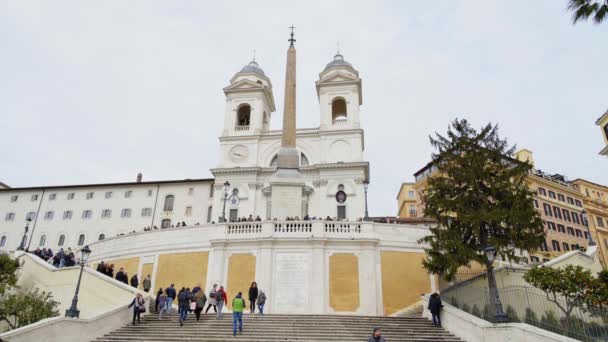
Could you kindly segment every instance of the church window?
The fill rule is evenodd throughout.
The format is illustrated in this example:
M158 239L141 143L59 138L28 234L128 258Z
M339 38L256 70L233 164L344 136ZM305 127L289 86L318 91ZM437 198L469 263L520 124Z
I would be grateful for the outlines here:
M207 212L207 223L210 223L212 219L212 208L213 210L212 206L209 206Z
M61 234L63 235L60 235L58 242L58 246L60 246L60 247L64 245L65 241L65 235Z
M39 246L45 246L46 240L46 235L42 235L40 238L40 241Z
M173 211L174 200L174 196L172 195L167 195L165 198L164 207L164 211Z
M249 126L250 124L251 107L247 104L243 104L238 108L237 115L237 126Z
M229 221L232 222L236 222L238 218L238 209L230 209L229 216Z
M303 166L307 166L309 165L309 161L307 157L302 153L301 152L300 159L300 165Z
M83 246L84 244L85 236L84 234L80 234L79 236L77 245L79 246Z
M346 101L342 98L335 98L332 102L332 122L334 123L339 122L343 122L347 120L347 110Z
M0 247L4 247L6 244L6 238L7 240L6 236L2 236L2 238L0 240Z
M105 234L101 233L98 237L98 241L99 239L100 241L105 239Z
M342 205L337 207L337 218L338 220L342 220L346 219L346 206L345 206Z

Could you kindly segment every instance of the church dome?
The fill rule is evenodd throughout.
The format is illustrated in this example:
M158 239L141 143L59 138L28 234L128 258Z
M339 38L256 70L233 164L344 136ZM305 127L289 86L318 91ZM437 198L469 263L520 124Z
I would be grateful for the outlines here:
M260 75L265 76L265 75L264 71L260 68L258 63L254 60L252 60L249 64L245 66L241 69L240 73L255 73Z
M327 64L325 68L325 70L326 70L333 67L341 67L343 66L353 68L353 67L349 62L345 61L343 56L339 53L338 53L334 56L334 60Z

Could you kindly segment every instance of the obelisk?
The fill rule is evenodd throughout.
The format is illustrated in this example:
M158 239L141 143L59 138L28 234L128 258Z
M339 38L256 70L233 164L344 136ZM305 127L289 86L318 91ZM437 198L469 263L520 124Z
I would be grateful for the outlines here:
M292 25L289 41L290 43L287 53L283 123L281 146L278 152L277 165L277 170L270 179L271 191L271 213L272 219L284 220L288 217L303 217L303 211L302 200L304 185L304 180L299 171L299 153L296 147L296 55L294 34Z

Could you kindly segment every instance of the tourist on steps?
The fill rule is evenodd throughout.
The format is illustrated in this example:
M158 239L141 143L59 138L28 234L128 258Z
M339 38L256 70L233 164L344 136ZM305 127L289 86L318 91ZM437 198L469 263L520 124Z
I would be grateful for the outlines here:
M183 287L182 288L177 296L178 300L178 309L180 326L183 326L183 324L186 320L188 312L190 308L190 288L187 289Z
M173 283L172 283L169 288L166 289L167 299L167 312L170 313L171 313L172 309L172 304L175 299L177 296L177 294Z
M166 295L164 295L164 291L161 287L156 294L155 305L155 312L158 313L159 313L160 310L164 305L166 301ZM161 298L162 296L162 300Z
M217 312L217 319L220 319L223 306L228 303L227 302L227 295L225 291L223 286L220 286L219 290L216 292Z
M233 321L233 336L236 336L237 328L237 320L239 324L239 331L241 335L243 331L242 323L242 319L243 311L246 305L245 301L242 297L242 293L240 291L232 301Z
M196 304L195 309L194 311L196 316L196 320L199 321L201 313L204 308L207 298L204 292L205 291L203 291L199 289L194 296L194 300Z
M256 282L252 282L252 283L249 290L250 312L253 314L255 311L255 304L258 297L258 289L257 284Z
M163 292L162 292L158 300L159 318L159 319L163 319L162 318L163 313L167 313L171 305L171 301L169 297L167 295L168 289L167 289Z
M369 338L368 342L386 342L386 340L382 335L380 328L374 328L372 337Z
M139 284L139 280L138 279L137 274L135 274L131 277L130 282L131 286L135 288L137 288Z
M148 274L146 278L143 281L143 288L145 292L149 292L149 291L151 288L151 276Z
M434 293L430 296L428 304L428 310L431 311L433 324L437 327L441 327L440 313L440 309L443 307L442 302L438 293Z
M208 305L205 311L207 314L211 306L213 306L215 312L217 313L217 301L216 297L217 289L217 284L214 284L212 288L209 293L208 301Z
M263 315L264 313L264 307L266 299L266 294L261 290L259 290L259 296L258 294L257 304L260 314Z
M131 308L133 305L133 316L132 325L135 325L135 321L137 317L137 322L140 323L140 314L144 312L145 312L145 300L142 295L141 293L137 293L135 297L129 305L128 308Z

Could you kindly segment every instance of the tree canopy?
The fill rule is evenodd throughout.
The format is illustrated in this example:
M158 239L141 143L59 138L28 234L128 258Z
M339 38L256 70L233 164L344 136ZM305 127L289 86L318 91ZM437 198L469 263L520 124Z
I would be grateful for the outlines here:
M436 151L432 156L432 164L438 171L428 176L428 186L422 193L425 206L425 215L437 219L438 225L430 229L432 234L420 240L430 245L426 250L427 257L423 262L424 267L432 273L443 274L446 279L451 280L460 266L469 266L473 262L489 265L484 250L486 246L494 246L496 253L506 260L518 260L516 253L520 249L529 251L540 247L545 237L542 221L538 212L533 205L534 192L527 187L526 178L532 168L531 163L518 161L513 158L515 147L499 137L497 125L487 124L478 131L465 120L455 119L444 136L437 133L429 139Z
M568 9L573 12L573 23L575 24L581 20L588 20L590 17L597 24L601 23L607 17L608 13L608 0L569 0Z

